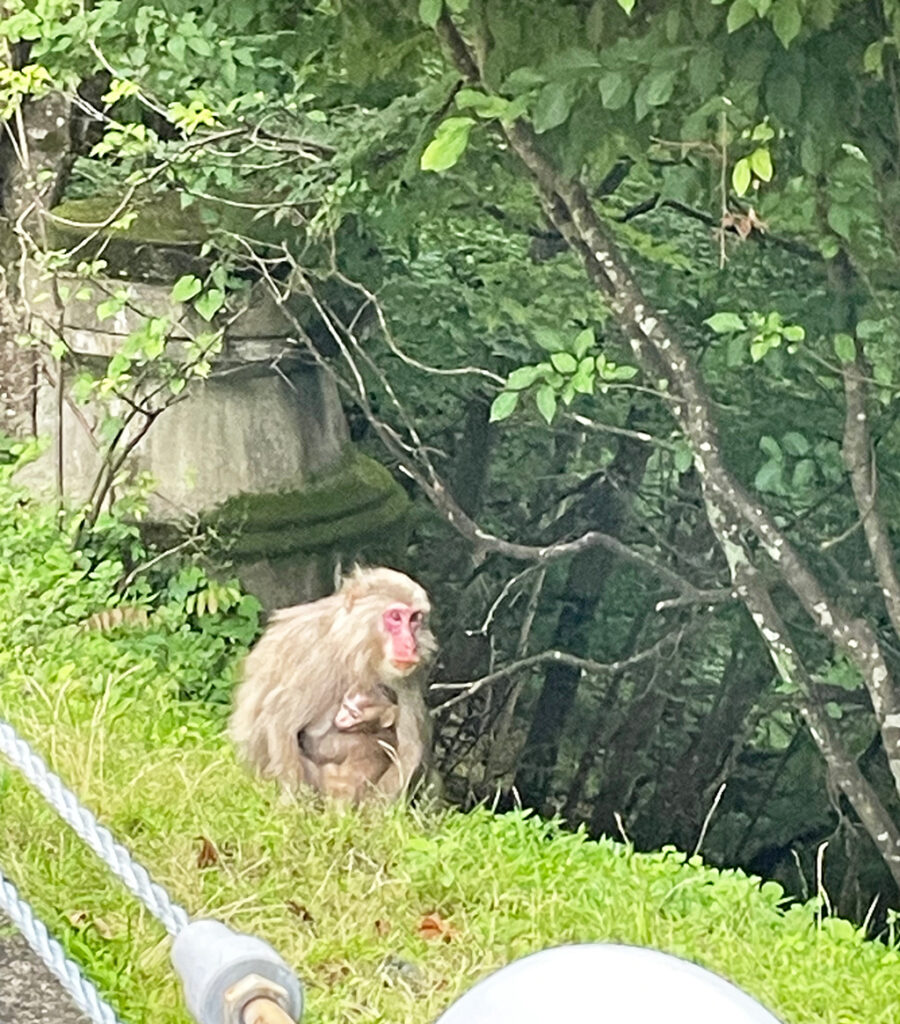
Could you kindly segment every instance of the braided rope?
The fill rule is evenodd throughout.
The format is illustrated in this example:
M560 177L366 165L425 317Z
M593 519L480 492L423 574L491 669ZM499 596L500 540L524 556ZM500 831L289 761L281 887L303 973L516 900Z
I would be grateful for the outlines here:
M152 880L149 874L95 817L48 767L41 757L5 722L0 719L0 751L28 780L64 820L124 883L131 891L164 926L170 935L174 936L188 924L188 916L184 908L174 902L163 888Z
M100 995L93 983L84 977L77 966L68 958L59 942L52 937L43 923L37 919L28 903L20 897L14 885L0 873L0 908L12 921L21 932L31 948L47 966L80 1009L97 1024L122 1024L111 1007Z

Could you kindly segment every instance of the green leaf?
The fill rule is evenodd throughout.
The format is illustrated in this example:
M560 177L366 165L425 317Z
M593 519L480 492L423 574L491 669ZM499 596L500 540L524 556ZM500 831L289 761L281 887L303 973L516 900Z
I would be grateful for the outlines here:
M646 101L649 106L659 106L665 104L670 98L673 92L677 73L673 70L663 70L655 73L650 77L646 93Z
M511 102L504 97L487 94L475 89L462 89L456 96L456 105L461 109L473 109L479 117L488 118L500 117L507 113Z
M675 468L679 473L683 473L689 470L693 464L693 451L690 445L686 442L682 441L677 444L674 453L674 464Z
M180 63L184 62L186 46L184 36L176 35L169 38L167 45L168 52Z
M797 0L776 0L771 15L773 28L776 35L786 50L799 33L801 28L802 22L800 11L797 4Z
M567 352L556 352L550 355L551 364L559 372L565 374L572 374L577 370L578 366L576 358Z
M722 334L745 330L747 326L743 319L736 313L725 311L714 313L702 322L707 325L717 334Z
M429 28L434 28L439 20L443 5L443 0L419 0L418 14L421 21Z
M552 388L548 385L542 385L538 390L536 394L536 402L539 412L549 425L554 417L557 405L557 401L556 396Z
M782 332L785 339L790 342L798 342L805 339L805 329L800 325L791 324L784 327Z
M757 16L757 12L750 0L734 0L727 16L726 25L728 33L733 33L745 25Z
M785 451L794 456L805 456L809 451L811 446L806 437L798 432L794 431L789 431L782 436L782 445Z
M784 489L782 467L778 462L768 461L761 466L754 479L754 486L759 492L783 493Z
M736 162L732 174L732 185L735 191L739 196L743 196L751 184L752 176L750 165L747 158L742 158Z
M827 220L829 225L837 234L848 240L850 236L853 217L853 208L848 205L843 205L833 204L828 208L827 215Z
M760 337L754 338L750 345L750 354L753 362L758 362L770 351L773 346L770 337L767 335Z
M759 447L772 461L780 462L784 459L781 447L776 439L770 435L762 435L758 443Z
M107 319L119 313L124 307L126 298L118 294L97 305L96 313L99 320Z
M772 180L773 170L771 156L768 150L764 148L757 148L748 158L751 169L755 175L763 181L768 182Z
M726 349L726 365L730 368L735 368L743 364L747 350L747 340L745 335L741 334L734 334L729 340Z
M147 323L144 331L140 333L141 350L147 359L156 359L161 355L165 347L170 322L168 318L151 318Z
M187 47L199 55L204 56L210 56L213 52L212 46L206 38L200 35L193 35L187 38Z
M534 331L534 338L537 344L544 349L551 352L563 351L567 348L566 341L566 336L560 331L549 328L540 327Z
M835 352L842 363L851 363L855 361L856 357L856 346L853 337L845 333L839 333L835 335L833 343Z
M870 339L878 336L884 333L886 329L886 322L882 320L863 319L857 323L855 332L857 337L862 340Z
M713 46L708 46L696 50L690 60L688 68L688 75L690 84L697 92L701 98L707 99L719 92L719 84L722 76L723 64L723 54Z
M632 94L632 86L630 81L622 72L616 71L606 72L600 79L599 84L602 104L605 108L611 110L619 110L627 104Z
M536 133L541 134L564 123L569 116L574 100L574 85L570 82L551 81L543 88L537 98L533 115L533 126Z
M421 170L440 172L447 170L455 165L466 149L471 129L475 123L474 119L467 117L453 117L445 120L436 130L434 140L425 148L420 161Z
M84 404L89 400L96 385L96 381L90 374L82 373L76 377L72 384L71 389L73 396L77 404Z
M594 360L589 357L585 357L579 364L578 369L572 379L572 385L575 391L584 394L592 395L594 388L594 380L596 374Z
M543 376L544 370L540 365L519 367L510 373L506 382L506 387L514 391L520 391L530 386Z
M634 7L635 0L616 0L621 9L629 16Z
M132 364L132 360L121 352L117 352L111 359L107 367L107 378L117 378L129 370Z
M883 73L883 53L886 40L880 39L870 44L866 49L863 56L863 69L867 72L876 74L880 77Z
M176 303L188 301L199 293L202 287L202 283L196 276L190 275L185 275L178 279L172 289L171 294L171 300Z
M816 463L811 459L801 459L796 465L792 477L792 489L799 490L806 488L815 481L817 474L817 470Z
M546 83L549 76L545 73L533 67L523 66L513 70L503 82L503 91L517 94L527 93Z
M489 418L490 422L497 422L508 418L514 411L518 403L519 393L515 391L503 391L494 400L491 405Z
M213 317L224 304L224 293L218 289L211 289L195 300L194 307L199 315L208 322L212 320Z
M608 367L606 372L603 375L606 380L615 381L625 381L630 380L637 376L639 371L637 367L626 365Z
M577 335L572 346L572 351L577 359L582 359L595 344L595 338L593 328L586 328Z

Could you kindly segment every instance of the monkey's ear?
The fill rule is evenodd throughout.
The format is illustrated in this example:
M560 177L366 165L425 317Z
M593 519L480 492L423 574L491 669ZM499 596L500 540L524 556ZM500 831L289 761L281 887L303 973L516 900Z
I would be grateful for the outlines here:
M367 588L365 577L365 571L359 563L355 563L352 570L344 579L340 589L345 609L349 611L355 602L365 595Z

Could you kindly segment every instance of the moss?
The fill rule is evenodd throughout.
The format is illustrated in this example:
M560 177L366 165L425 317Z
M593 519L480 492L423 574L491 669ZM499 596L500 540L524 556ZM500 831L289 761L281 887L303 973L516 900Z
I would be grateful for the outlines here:
M200 257L200 249L210 232L202 212L196 205L181 210L179 194L172 192L133 201L127 209L137 215L126 228L99 227L112 217L120 215L121 197L115 196L67 200L55 207L47 221L48 246L55 249L68 250L78 246L78 259L101 257L107 262L110 274L140 281L170 282L185 274L204 275L207 269L207 261Z
M276 225L271 217L255 217L255 210L207 199L182 207L182 193L171 191L152 195L138 195L121 211L122 196L103 196L65 200L53 209L47 221L48 246L65 251L79 245L78 260L103 255L112 274L140 280L170 281L185 273L204 274L208 262L200 255L202 246L212 238L216 229L225 229L262 244L282 245L294 230L284 223ZM100 227L112 218L120 218L126 212L136 215L125 227Z
M64 248L82 240L97 231L102 238L120 238L135 244L174 245L191 245L197 247L209 237L209 227L204 221L203 209L197 204L181 209L179 193L170 192L159 195L135 200L125 209L136 215L129 225L123 228L98 227L117 214L122 197L102 196L64 201L53 209L48 226L48 237L54 247Z
M295 488L267 494L242 494L223 503L207 518L216 533L227 540L229 553L236 558L274 557L303 552L314 553L330 549L346 552L387 541L406 532L410 505L407 496L384 466L349 447L339 465L315 481Z

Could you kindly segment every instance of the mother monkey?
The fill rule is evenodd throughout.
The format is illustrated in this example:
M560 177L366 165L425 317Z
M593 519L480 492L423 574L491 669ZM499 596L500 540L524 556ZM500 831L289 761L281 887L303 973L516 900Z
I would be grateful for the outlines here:
M242 752L264 777L275 779L292 788L304 783L322 789L320 765L310 756L323 736L335 746L335 720L347 695L386 686L396 693L396 747L389 766L369 788L392 799L405 792L430 753L431 728L421 689L421 672L436 648L425 619L431 607L424 589L403 573L384 568L356 569L332 596L277 611L246 660L243 680L237 690L229 732Z

